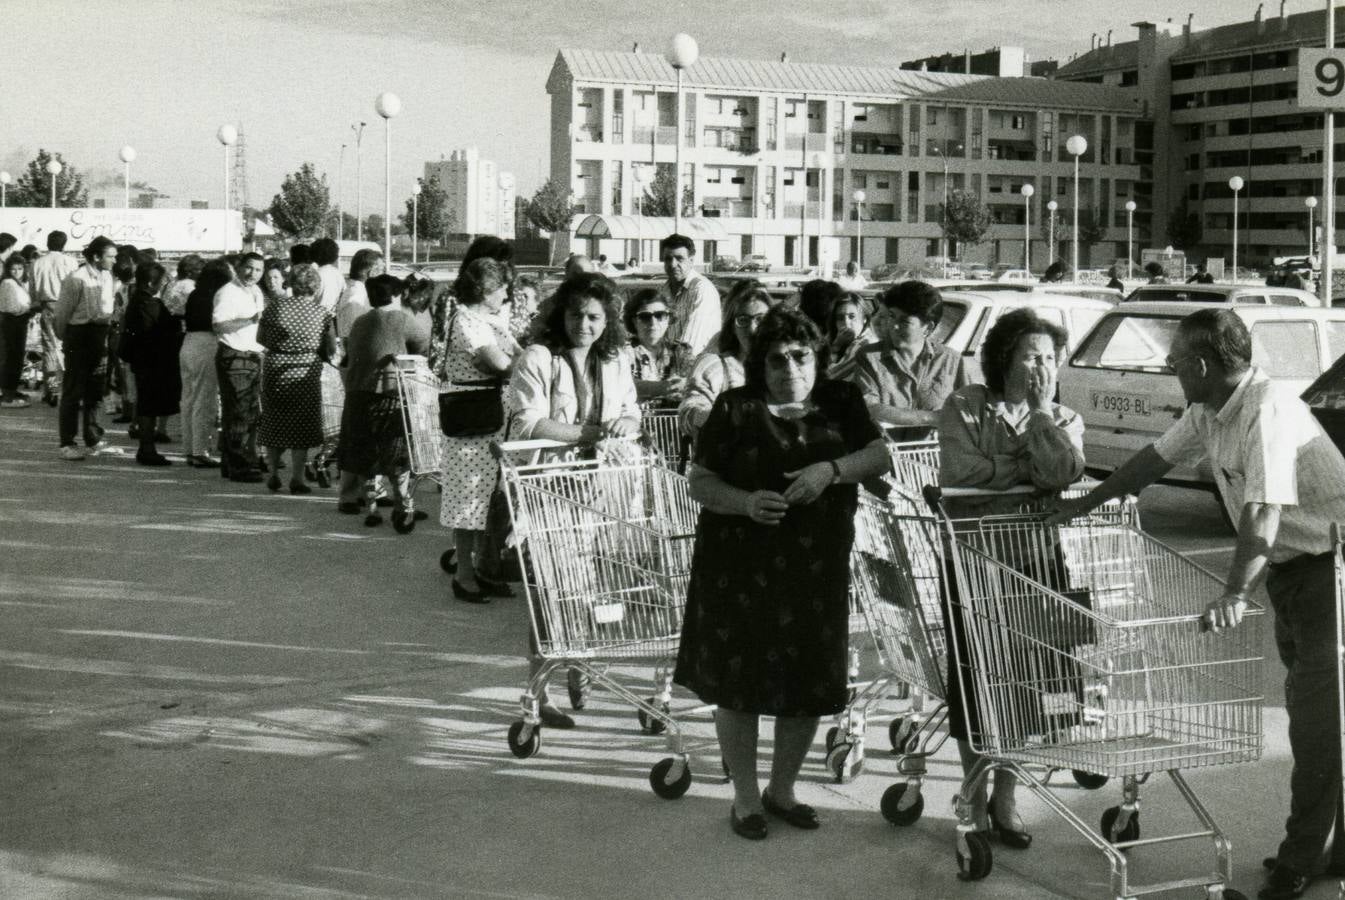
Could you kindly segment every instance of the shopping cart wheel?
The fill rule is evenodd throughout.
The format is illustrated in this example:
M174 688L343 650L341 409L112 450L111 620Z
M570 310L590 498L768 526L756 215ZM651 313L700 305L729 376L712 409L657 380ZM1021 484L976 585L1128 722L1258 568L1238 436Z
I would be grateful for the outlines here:
M529 726L522 720L517 720L510 726L507 737L509 748L515 757L525 759L534 755L539 751L541 744L541 726Z
M314 466L314 475L313 479L321 488L329 488L331 485L331 477L327 467L325 466Z
M399 534L407 534L412 532L415 527L415 520L413 512L402 510L394 510L391 516L392 524L395 531Z
M993 867L993 857L987 833L979 831L958 832L956 857L959 869L958 878L965 881L981 880L988 876Z
M894 825L907 826L914 824L922 815L924 807L924 798L917 785L913 789L911 784L903 782L891 785L884 793L881 799L880 808L885 819Z
M590 678L586 673L579 669L570 668L567 674L567 687L571 708L579 712L585 708L590 690Z
M680 798L687 792L692 780L692 774L689 765L674 758L669 757L662 760L652 767L649 778L651 786L656 795L663 799L671 800ZM680 766L680 773L669 780L675 766Z
M1073 778L1077 785L1088 790L1096 790L1101 788L1106 785L1109 779L1104 775L1099 775L1081 770L1075 769L1072 773Z
M862 772L864 759L862 747L843 741L835 745L828 751L825 762L826 766L836 783L846 783L856 777Z
M639 709L636 714L642 731L648 734L658 735L664 733L667 727L666 722L648 714L645 710ZM656 698L650 697L645 700L650 706L659 709L666 714L670 713L670 706L667 702L660 704Z
M441 554L439 562L442 570L447 573L452 574L456 573L457 569L457 564L455 558L456 548L450 548Z
M1247 896L1241 892L1230 888L1224 888L1220 891L1216 889L1211 889L1209 896L1211 900L1248 900Z
M1113 843L1119 843L1137 840L1140 836L1140 827L1138 810L1133 811L1123 826L1117 826L1121 811L1120 807L1115 806L1104 811L1101 820L1101 832L1104 838Z
M825 735L825 747L828 752L833 749L837 742L839 734L839 728L836 726L832 726L827 731Z
M916 752L909 747L912 740L918 737L918 728L914 721L904 716L896 716L889 725L889 739L893 754L908 754ZM918 750L918 740L916 746Z

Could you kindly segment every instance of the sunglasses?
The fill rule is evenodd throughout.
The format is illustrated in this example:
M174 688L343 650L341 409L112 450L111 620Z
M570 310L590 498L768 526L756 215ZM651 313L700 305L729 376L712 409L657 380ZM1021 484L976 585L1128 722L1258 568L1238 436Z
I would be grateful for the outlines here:
M757 315L748 315L747 314L734 316L734 324L739 327L746 328L758 325L765 318L765 314Z
M809 349L797 349L789 352L777 351L769 354L764 358L767 366L774 369L783 369L791 364L795 367L802 368L812 362L815 354Z
M658 321L663 321L667 319L669 314L667 310L659 310L657 311L643 311L635 314L635 318L639 321L646 324Z

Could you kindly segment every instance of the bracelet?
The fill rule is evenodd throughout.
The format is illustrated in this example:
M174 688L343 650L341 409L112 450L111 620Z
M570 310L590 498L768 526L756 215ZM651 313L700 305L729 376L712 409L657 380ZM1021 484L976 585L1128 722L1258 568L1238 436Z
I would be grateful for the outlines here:
M828 461L829 464L833 472L833 478L831 483L834 485L840 483L842 476L841 470L837 461L833 459Z

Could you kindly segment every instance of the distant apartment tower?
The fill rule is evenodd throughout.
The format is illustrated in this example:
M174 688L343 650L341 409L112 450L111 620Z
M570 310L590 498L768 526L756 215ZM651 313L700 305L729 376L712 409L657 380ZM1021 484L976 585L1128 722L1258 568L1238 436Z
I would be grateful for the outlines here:
M1024 48L1004 46L973 54L969 50L958 53L948 53L902 62L899 68L920 71L985 75L1003 77L1049 76L1055 70L1057 63L1052 60L1032 61Z
M1268 14L1271 3L1261 4L1252 19L1202 30L1192 20L1135 23L1136 40L1098 44L1058 68L1056 79L1137 89L1141 104L1142 128L1152 134L1152 152L1140 160L1144 182L1151 182L1156 245L1180 244L1188 253L1232 257L1234 197L1228 182L1235 174L1245 181L1238 202L1240 264L1260 265L1280 256L1304 255L1308 251L1310 212L1304 201L1322 194L1323 115L1297 106L1298 48L1324 46L1325 12L1321 8L1289 15L1282 1L1276 14ZM1198 244L1182 244L1166 225L1181 221L1180 212L1201 224ZM1336 44L1345 43L1345 15L1336 15ZM1343 121L1338 116L1335 147L1341 147ZM1345 224L1338 212L1337 228Z
M673 174L676 145L680 138L683 181L692 209L680 228L697 242L700 259L762 253L778 266L815 266L852 260L862 236L862 263L919 264L941 252L943 196L956 188L978 195L990 210L992 224L982 244L949 250L967 260L1022 265L1027 214L1034 267L1041 270L1049 254L1040 225L1048 201L1057 200L1062 217L1073 204L1073 158L1065 151L1065 138L1081 132L1090 144L1081 161L1080 207L1098 246L1094 257L1106 262L1126 251L1125 203L1135 196L1138 107L1133 89L1021 77L1000 77L912 70L703 57L685 72L680 136L677 127L677 74L661 53L564 50L558 54L546 84L551 102L551 179L572 191L578 213L570 226L572 248L617 259L651 259L674 220L650 215L649 204L670 199L650 190ZM864 190L861 225L854 191ZM1026 183L1036 191L1026 202L1020 191Z
M515 179L511 173L499 171L496 163L481 158L476 147L453 150L447 159L425 163L424 179L437 178L441 189L445 192L452 223L450 229L452 233L472 235L492 235L513 240L515 227Z

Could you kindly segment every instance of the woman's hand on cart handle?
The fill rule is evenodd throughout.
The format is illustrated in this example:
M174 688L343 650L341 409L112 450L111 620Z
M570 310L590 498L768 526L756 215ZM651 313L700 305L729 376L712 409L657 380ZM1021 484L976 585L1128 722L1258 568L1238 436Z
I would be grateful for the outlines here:
M790 504L808 504L816 500L833 481L837 470L828 461L811 464L799 470L785 472L783 476L793 480L783 494L783 499Z
M621 438L637 436L640 432L640 423L638 419L628 417L617 419L604 425L606 437Z
M1242 620L1247 604L1245 596L1238 593L1226 593L1217 599L1208 603L1201 621L1201 629L1219 633L1223 629L1237 627Z
M745 507L745 513L752 521L766 525L779 525L788 509L789 504L782 495L772 491L759 490L750 493L746 496Z
M1046 519L1045 524L1050 527L1060 526L1090 512L1095 506L1086 496L1074 499L1067 499L1061 498L1054 509Z

